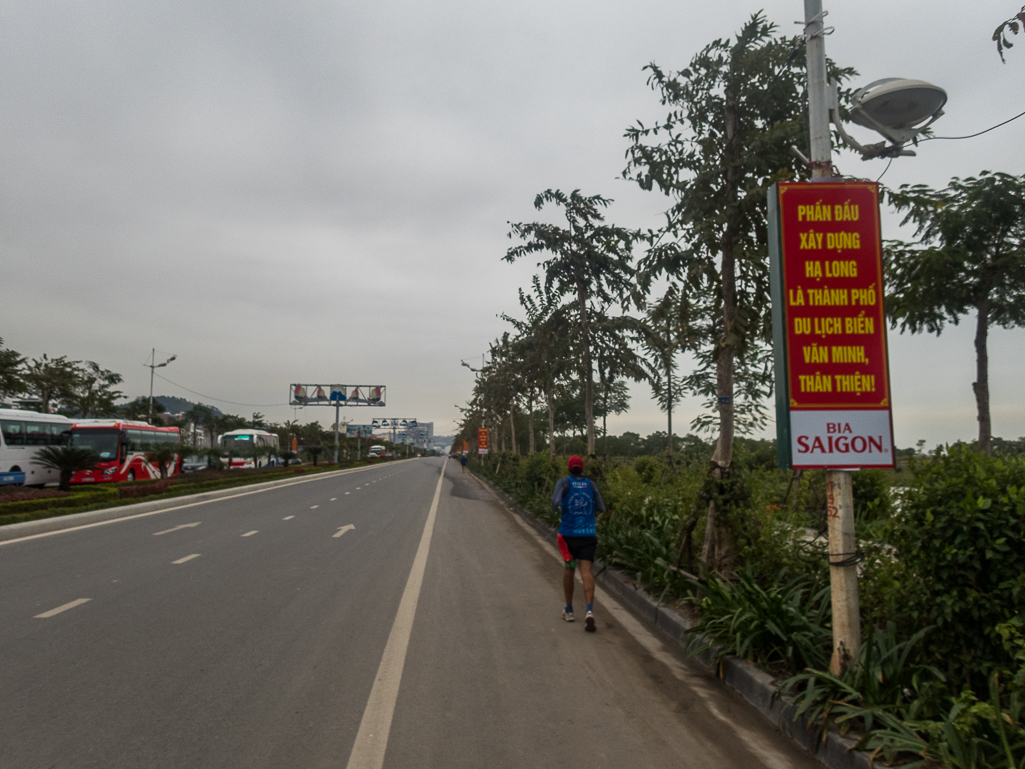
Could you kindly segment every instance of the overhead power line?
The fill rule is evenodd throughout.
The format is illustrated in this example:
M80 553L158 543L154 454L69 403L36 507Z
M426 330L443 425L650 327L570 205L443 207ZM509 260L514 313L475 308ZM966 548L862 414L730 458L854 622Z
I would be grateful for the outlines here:
M973 138L982 135L1024 116L1025 112L1022 112L1017 115L993 126L973 134L962 136L931 136L923 138L919 141L940 140L957 140Z
M218 398L201 393L176 383L159 374L155 374L156 377L174 386L193 394L216 402L239 406L258 408L266 408L287 405L283 403L265 404L255 404L241 403Z

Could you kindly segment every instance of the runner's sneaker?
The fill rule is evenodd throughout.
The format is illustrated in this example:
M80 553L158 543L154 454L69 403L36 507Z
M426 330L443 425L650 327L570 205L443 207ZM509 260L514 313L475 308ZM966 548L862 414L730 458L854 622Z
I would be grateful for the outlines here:
M596 632L596 627L595 620L592 611L587 611L585 617L585 631L590 632Z
M572 611L568 611L564 608L562 612L562 619L568 622L574 622L574 616Z

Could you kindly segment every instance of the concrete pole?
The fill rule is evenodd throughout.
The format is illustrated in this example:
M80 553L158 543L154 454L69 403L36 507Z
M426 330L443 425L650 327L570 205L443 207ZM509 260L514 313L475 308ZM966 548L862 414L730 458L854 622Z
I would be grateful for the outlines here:
M821 0L804 0L805 14L806 55L809 102L809 121L810 145L813 178L828 177L832 175L831 166L831 142L829 116L828 87L826 76L826 67Z
M153 393L155 365L155 348L153 348L151 354L151 363L149 367L151 368L151 378L148 413L148 422L152 425L153 413Z
M334 463L337 465L339 461L339 430L340 408L340 402L336 401L336 417L334 429Z
M827 507L833 636L833 653L829 670L839 676L857 654L861 638L856 557L857 547L854 524L853 496L850 471L826 470ZM831 148L828 89L821 0L804 0L807 69L809 102L809 129L813 180L832 177Z
M853 498L850 472L831 470L826 472L827 496L827 513L831 586L833 638L833 652L829 671L839 676L857 654L861 639L857 565L855 556L858 550L854 524Z

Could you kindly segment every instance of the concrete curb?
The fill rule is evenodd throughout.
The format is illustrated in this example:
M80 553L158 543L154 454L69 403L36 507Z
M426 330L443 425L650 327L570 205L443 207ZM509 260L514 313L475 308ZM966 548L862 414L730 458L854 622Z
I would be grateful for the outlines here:
M789 736L824 765L832 769L872 769L867 752L854 750L856 741L828 731L824 740L801 721L793 719L793 706L788 698L777 697L771 676L745 660L735 657L725 657L718 671L718 678L733 689L758 710L778 729ZM660 638L684 651L691 640L702 646L705 638L690 632L691 623L674 609L660 604L636 584L630 575L596 562L596 581L639 619L652 627ZM503 501L510 510L539 532L543 538L554 546L558 531L517 504L509 495L484 478L473 474ZM693 655L712 673L715 656L710 648Z
M380 466L371 465L363 467L345 469L320 473L307 477L298 477L234 486L229 488L138 503L0 526L0 543L17 540L22 538L135 516L161 512L182 507L198 505L233 496L239 496L351 473Z

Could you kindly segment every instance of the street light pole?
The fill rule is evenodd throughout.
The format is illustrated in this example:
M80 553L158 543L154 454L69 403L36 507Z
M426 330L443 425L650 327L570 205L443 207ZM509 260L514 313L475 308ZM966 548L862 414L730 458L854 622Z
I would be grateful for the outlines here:
M148 422L152 424L153 416L153 391L155 368L164 367L176 359L176 355L173 355L163 363L159 364L155 364L155 348L151 348L151 364L143 364L151 368L151 381L149 397Z
M857 553L851 474L846 470L828 469L826 473L828 540L830 570L833 647L830 672L839 676L857 654L861 639L857 564L850 554ZM804 0L806 53L809 102L809 124L812 179L832 178L830 119L824 38L826 33L821 0Z

